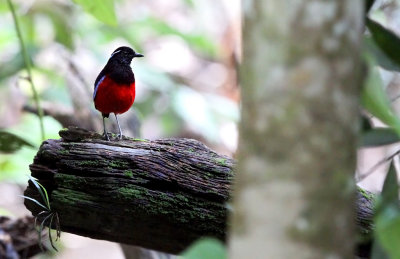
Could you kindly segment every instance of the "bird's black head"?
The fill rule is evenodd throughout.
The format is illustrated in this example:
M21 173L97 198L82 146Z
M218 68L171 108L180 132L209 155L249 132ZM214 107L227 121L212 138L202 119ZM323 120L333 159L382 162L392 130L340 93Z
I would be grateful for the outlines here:
M119 62L120 63L130 65L131 62L134 57L143 57L143 55L139 53L137 53L132 49L129 47L124 46L117 48L111 55L110 60Z

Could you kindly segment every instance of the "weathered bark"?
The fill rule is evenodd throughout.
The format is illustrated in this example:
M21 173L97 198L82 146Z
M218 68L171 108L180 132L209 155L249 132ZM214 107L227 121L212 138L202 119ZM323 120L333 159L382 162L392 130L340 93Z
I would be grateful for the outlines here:
M248 1L243 2L244 21L243 38L244 43L243 63L241 68L242 118L240 126L239 156L234 197L230 249L230 258L351 258L354 248L354 180L356 143L358 126L358 104L360 85L359 58L363 16L362 1L305 0L289 1L276 0L264 1Z
M52 210L58 212L62 230L89 237L136 245L152 249L173 253L177 253L201 236L213 236L220 239L225 239L226 219L227 212L224 204L228 201L229 187L233 176L232 172L233 160L215 153L199 142L188 139L167 139L151 141L137 141L130 139L106 141L98 134L75 129L61 131L62 140L48 140L43 143L31 166L32 176L37 178L49 192ZM40 200L39 194L31 182L24 194ZM36 215L41 209L27 199L24 204Z
M358 187L356 199L356 218L357 232L356 239L357 243L356 250L356 255L360 258L370 258L372 246L373 238L373 232L374 228L373 224L374 220L374 205L376 201L376 194L366 191Z
M226 217L229 186L233 180L233 160L216 154L197 141L184 139L173 139L150 141L135 141L126 139L122 141L103 141L98 134L75 129L61 131L62 140L48 140L43 143L31 167L32 173L49 192L51 208L60 215L61 230L93 238L120 242L168 252L178 253L194 240L203 236L212 235L224 241L226 232ZM359 188L357 199L357 218L358 232L366 241L371 236L372 226L374 195ZM24 195L41 200L35 187L30 183ZM26 199L25 204L35 215L42 209ZM368 253L368 250L360 252Z

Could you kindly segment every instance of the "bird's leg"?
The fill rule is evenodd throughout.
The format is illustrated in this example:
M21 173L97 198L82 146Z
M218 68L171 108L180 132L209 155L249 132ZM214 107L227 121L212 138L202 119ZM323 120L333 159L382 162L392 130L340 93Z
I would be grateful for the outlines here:
M122 133L118 119L116 114L114 113L117 123L119 130L118 139L121 140L122 138Z
M103 130L104 128L103 134L106 140L109 141L110 140L108 134L106 130L105 120L105 116L103 116Z

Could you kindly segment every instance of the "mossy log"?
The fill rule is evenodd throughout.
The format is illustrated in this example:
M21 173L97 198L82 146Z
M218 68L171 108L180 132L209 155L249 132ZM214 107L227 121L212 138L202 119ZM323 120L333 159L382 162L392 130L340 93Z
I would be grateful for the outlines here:
M101 135L76 128L60 131L61 140L44 140L30 168L32 174L46 189L49 194L51 209L59 214L61 230L84 236L140 246L151 249L177 254L200 236L210 236L224 240L226 233L227 206L230 184L232 180L234 161L230 158L218 154L199 142L191 139L164 139L152 141L131 139L125 137L121 140L104 141ZM24 194L42 201L35 186L31 182ZM36 215L43 209L26 199L25 206Z
M76 128L70 128L60 131L61 140L44 140L30 168L32 174L46 189L49 194L51 209L58 213L62 231L89 237L134 245L175 254L180 252L196 239L205 236L212 236L224 241L226 237L227 204L233 176L234 160L218 154L199 142L191 139L163 139L151 141L130 139L125 137L121 140L105 141L99 134ZM364 236L369 234L372 228L372 194L359 189L357 206L358 208L357 221L360 233ZM40 195L34 185L30 182L24 194L41 201ZM26 207L36 216L42 209L31 201L25 200Z

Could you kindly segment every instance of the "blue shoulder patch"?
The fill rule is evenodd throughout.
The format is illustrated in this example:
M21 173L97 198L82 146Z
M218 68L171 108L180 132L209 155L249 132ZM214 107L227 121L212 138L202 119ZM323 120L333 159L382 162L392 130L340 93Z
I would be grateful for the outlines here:
M95 99L98 88L98 87L102 82L105 78L105 74L99 81L96 85L94 90L93 97L93 101Z

